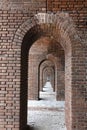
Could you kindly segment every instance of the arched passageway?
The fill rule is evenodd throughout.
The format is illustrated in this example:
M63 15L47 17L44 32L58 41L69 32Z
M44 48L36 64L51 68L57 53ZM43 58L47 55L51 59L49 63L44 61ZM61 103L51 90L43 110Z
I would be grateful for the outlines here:
M55 92L55 80L58 78L54 77L57 75L55 75L55 71L56 67L55 69L55 64L53 63L49 60L45 60L42 62L41 63L39 67L39 70L40 74L39 72L40 81L39 79L40 85L40 90L44 89L43 88L43 87L47 81L47 80L51 80L50 81L54 90Z
M40 129L46 129L44 125L41 126L41 120L43 120L43 124L45 121L46 123L46 115L44 118L44 113L47 113L46 109L50 110L54 110L60 109L61 112L61 110L61 102L57 102L56 99L59 100L65 100L64 94L62 96L61 91L65 94L64 76L62 72L63 71L64 73L64 51L60 44L52 38L49 37L51 36L44 36L34 42L29 51L28 70L28 92L29 90L28 97L28 121L27 119L28 124L32 126L32 121L34 126L34 127ZM50 125L54 125L57 129L58 126L61 130L62 125L65 127L64 124L65 124L64 115L64 111L62 111L63 115L61 122L63 122L63 123L60 127L58 124L59 124L59 120L58 122L56 127L52 121ZM57 117L53 120L59 119ZM46 125L47 129L48 129L49 126ZM64 106L63 105L62 109L64 109ZM43 114L43 119L41 117ZM59 74L59 80L58 77L57 77ZM38 113L42 113L42 115L40 114ZM64 104L64 102L62 102L62 103ZM43 109L44 111L44 112L42 111ZM36 116L37 120L35 118ZM53 118L55 117L54 115ZM37 101L38 100L40 101ZM39 115L41 116L38 116ZM50 128L51 130L51 127Z
M28 60L29 58L28 65L28 99L31 100L38 100L39 98L39 92L43 87L44 85L42 71L43 73L43 68L46 66L53 67L55 70L56 71L52 74L54 75L55 72L55 78L54 80L53 78L53 82L55 82L55 86L53 85L55 90L57 91L58 89L59 94L55 94L58 95L57 98L58 100L60 96L60 100L61 98L61 92L62 88L63 90L65 89L64 80L64 73L62 73L62 71L64 72L63 68L64 66L64 51L60 45L59 43L58 43L54 40L49 37L45 36L46 37L42 36L44 37L40 36L42 37L38 39L38 40L34 42L29 51L29 53ZM57 75L60 74L58 79L57 80Z
M55 80L56 76L55 78L55 73L53 68L48 66L49 67L45 67L42 71L42 86L45 87L43 86L47 83L45 82L50 82L54 91L55 91ZM43 91L43 90L42 89L42 91Z
M84 96L80 96L79 99L78 98L78 95L75 94L78 90L79 96L81 92L79 89L83 85L83 81L81 82L79 82L79 80L84 78L84 75L83 77L79 76L82 66L85 70L85 68L83 64L80 64L79 69L76 60L77 58L79 64L83 53L83 49L81 45L75 30L73 26L72 20L69 18L68 14L60 13L54 15L52 14L37 14L36 17L33 18L24 23L17 32L14 39L14 44L16 43L16 39L20 40L19 41L19 44L17 45L19 49L21 49L21 77L20 104L20 128L22 129L27 123L27 101L28 81L28 76L27 72L28 66L28 52L32 44L38 39L42 36L48 36L52 38L52 39L56 39L57 43L60 43L63 48L65 52L65 91L66 111L66 122L67 130L73 130L77 129L82 130L84 124L84 127L85 125L83 120L81 120L82 125L82 129L81 126L80 124L79 126L80 121L79 120L84 118L86 121L86 116L82 115L81 116L82 108L84 111L85 107L85 101ZM78 112L78 109L80 105L80 101L82 100L82 107L81 111ZM20 47L22 41L22 44L21 48ZM24 37L25 32L26 32L26 34ZM78 52L76 51L78 48ZM78 104L77 102L77 98L78 100ZM80 119L79 117L80 114ZM21 31L21 35L20 33ZM75 106L75 110L74 108ZM77 115L76 113L77 111Z

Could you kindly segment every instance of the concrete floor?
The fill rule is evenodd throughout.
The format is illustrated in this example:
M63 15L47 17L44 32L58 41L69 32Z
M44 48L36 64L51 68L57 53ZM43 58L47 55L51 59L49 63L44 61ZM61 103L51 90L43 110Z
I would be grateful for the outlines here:
M43 92L40 92L40 96L41 100L37 101L31 100L28 101L28 120L27 118L28 125L30 125L33 129L34 130L66 130L65 125L65 111L64 113L65 102L63 101L56 101L55 91L54 93L51 85L50 82L47 82L43 89Z

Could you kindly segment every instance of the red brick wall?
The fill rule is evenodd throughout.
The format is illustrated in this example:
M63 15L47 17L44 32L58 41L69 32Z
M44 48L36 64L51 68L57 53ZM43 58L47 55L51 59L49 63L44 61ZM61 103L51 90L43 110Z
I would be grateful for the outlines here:
M87 1L85 0L60 0L62 1L58 0L46 0L48 1L47 4L47 11L56 13L58 11L63 11L68 12L73 19L78 28L83 29L83 28L87 28L86 21L87 23L87 18L86 20L87 14Z

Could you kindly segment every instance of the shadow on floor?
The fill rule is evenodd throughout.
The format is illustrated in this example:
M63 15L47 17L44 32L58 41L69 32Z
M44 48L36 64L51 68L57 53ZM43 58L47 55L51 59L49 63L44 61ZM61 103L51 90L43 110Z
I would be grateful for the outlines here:
M38 129L28 125L24 127L23 126L22 130L38 130Z
M41 100L45 100L47 99L41 98L38 99Z

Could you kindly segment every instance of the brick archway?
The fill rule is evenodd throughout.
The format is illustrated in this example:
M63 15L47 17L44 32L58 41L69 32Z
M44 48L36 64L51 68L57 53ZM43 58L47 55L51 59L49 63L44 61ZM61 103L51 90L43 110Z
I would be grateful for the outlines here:
M48 82L49 81L51 84L54 92L55 90L55 78L56 78L54 74L55 74L54 68L52 67L46 66L48 67L44 67L42 73L42 78L43 88L47 81ZM48 76L48 79L47 78Z
M86 115L85 115L81 115L82 109L82 107L81 106L81 111L78 112L77 111L79 107L80 107L80 99L84 100L83 101L82 106L83 106L84 114L85 114L86 110L85 109L85 102L84 95L80 97L80 98L77 105L76 101L78 98L79 97L75 94L78 90L79 95L81 93L79 90L79 88L81 88L84 83L83 82L79 82L79 80L84 78L84 76L82 77L79 76L82 68L85 70L84 67L84 65L79 62L82 61L84 62L84 57L82 60L81 58L83 54L83 49L78 36L75 29L72 21L67 13L60 12L56 14L37 14L35 17L31 18L21 25L19 29L17 31L14 38L13 45L14 46L16 46L15 53L18 54L18 62L16 65L19 65L19 62L21 65L21 69L20 66L19 66L18 70L21 71L20 75L21 79L21 83L19 80L15 82L19 82L20 97L18 97L19 102L20 104L20 108L17 116L20 116L20 128L21 130L27 123L27 74L27 69L26 69L22 67L25 66L27 67L27 57L29 49L35 40L36 40L42 35L48 35L52 38L59 42L64 49L65 51L65 89L66 97L65 95L66 103L66 122L67 130L74 130L76 129L83 130L83 126L79 124L81 123L85 125L83 120L80 120L84 118L86 121ZM77 64L76 59L78 59L78 63L80 63L79 69ZM23 84L24 85L25 83L26 87L24 88ZM77 112L77 116L75 113ZM16 55L13 57L17 56L17 55ZM76 79L74 78L75 76L76 78ZM85 127L84 130L86 130ZM23 53L26 52L25 54ZM25 76L24 74L25 71ZM21 58L20 56L21 54Z
M43 75L43 73L44 69L49 68L53 69L53 76L55 77L55 68L56 70L55 66L56 67L54 62L53 62L50 60L46 59L42 61L39 65L39 78L40 76L39 80L40 84L39 85L41 92L44 86ZM55 79L53 81L53 87L55 91Z

